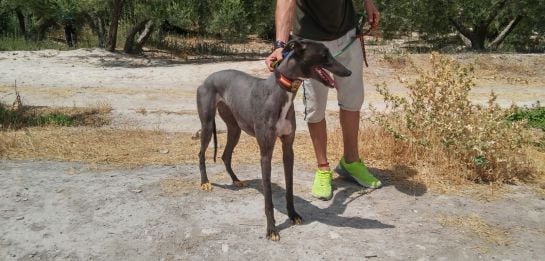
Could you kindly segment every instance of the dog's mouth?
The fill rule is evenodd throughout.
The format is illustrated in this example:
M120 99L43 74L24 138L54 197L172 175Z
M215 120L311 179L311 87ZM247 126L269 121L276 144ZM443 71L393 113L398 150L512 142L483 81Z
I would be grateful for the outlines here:
M318 75L321 80L323 84L331 88L337 88L337 84L335 80L333 79L332 74L332 73L321 67L317 66L313 68L315 73Z

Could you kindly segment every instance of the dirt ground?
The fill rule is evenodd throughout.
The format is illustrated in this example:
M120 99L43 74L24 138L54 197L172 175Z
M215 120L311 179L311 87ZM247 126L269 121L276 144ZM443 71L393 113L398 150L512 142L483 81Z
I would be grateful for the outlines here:
M208 164L213 188L212 193L198 190L198 167L193 164L123 169L100 165L37 160L0 160L0 260L247 260L423 260L540 260L545 253L545 194L527 185L509 186L499 192L493 187L481 186L478 192L454 194L435 194L421 183L390 181L388 170L373 169L386 184L383 188L369 192L347 181L336 178L334 199L326 202L311 198L312 171L299 165L295 171L295 206L305 221L303 225L293 226L286 216L282 167L278 163L273 166L273 187L276 219L281 235L281 242L270 242L265 239L265 223L258 165L234 165L239 177L248 181L248 188L238 189L232 186L221 163ZM113 123L108 128L132 127L171 132L194 132L199 128L195 108L195 89L209 73L223 69L238 69L262 77L268 76L262 60L213 63L198 63L179 60L156 60L112 54L96 49L70 51L0 52L0 100L9 104L14 100L13 87L16 80L24 104L43 106L83 106L106 102L113 107ZM545 55L485 54L454 55L460 62L476 64L477 84L472 97L475 102L483 102L490 91L496 91L503 106L513 103L526 105L545 100ZM386 82L394 92L404 93L396 77L411 79L415 74L407 65L409 59L422 68L429 55L404 55L390 56L378 54L369 56L371 68L366 69L366 103L381 107L381 99L374 90L375 83ZM303 104L297 98L298 131L307 132L302 118ZM337 108L333 91L328 116L334 120Z

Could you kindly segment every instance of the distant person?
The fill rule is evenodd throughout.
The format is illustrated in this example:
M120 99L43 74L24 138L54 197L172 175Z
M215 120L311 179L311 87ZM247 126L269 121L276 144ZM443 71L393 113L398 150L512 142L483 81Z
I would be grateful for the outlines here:
M352 41L352 37L356 34L358 22L352 0L277 0L275 15L276 35L273 52L266 59L267 68L272 71L272 62L282 60L282 52L290 36L290 30L292 37L318 41L327 46L332 54L344 65L352 71L352 76L344 78L335 78L339 85L337 96L340 112L339 116L343 137L344 155L340 160L335 170L340 174L351 178L362 186L378 189L382 183L371 174L359 156L358 149L358 138L360 114L364 96L363 81L363 56L361 47L358 41ZM325 115L328 88L314 80L306 80L304 86L305 119L307 122L315 153L317 164L317 168L312 189L312 195L320 199L329 200L332 196L332 173L327 156L327 135ZM363 4L372 28L377 28L379 24L379 12L372 0L364 0Z

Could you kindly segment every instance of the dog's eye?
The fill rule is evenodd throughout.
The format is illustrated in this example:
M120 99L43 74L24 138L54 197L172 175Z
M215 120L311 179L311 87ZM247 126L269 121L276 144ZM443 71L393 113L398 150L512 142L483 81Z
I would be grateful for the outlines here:
M327 58L328 55L327 52L322 52L322 56L321 54L322 58Z

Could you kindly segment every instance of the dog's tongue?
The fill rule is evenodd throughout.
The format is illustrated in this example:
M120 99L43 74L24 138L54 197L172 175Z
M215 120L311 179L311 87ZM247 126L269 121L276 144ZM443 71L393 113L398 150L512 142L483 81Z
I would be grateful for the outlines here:
M337 88L337 84L336 82L327 70L320 67L315 67L315 70L320 77L322 79L326 86L333 88Z

